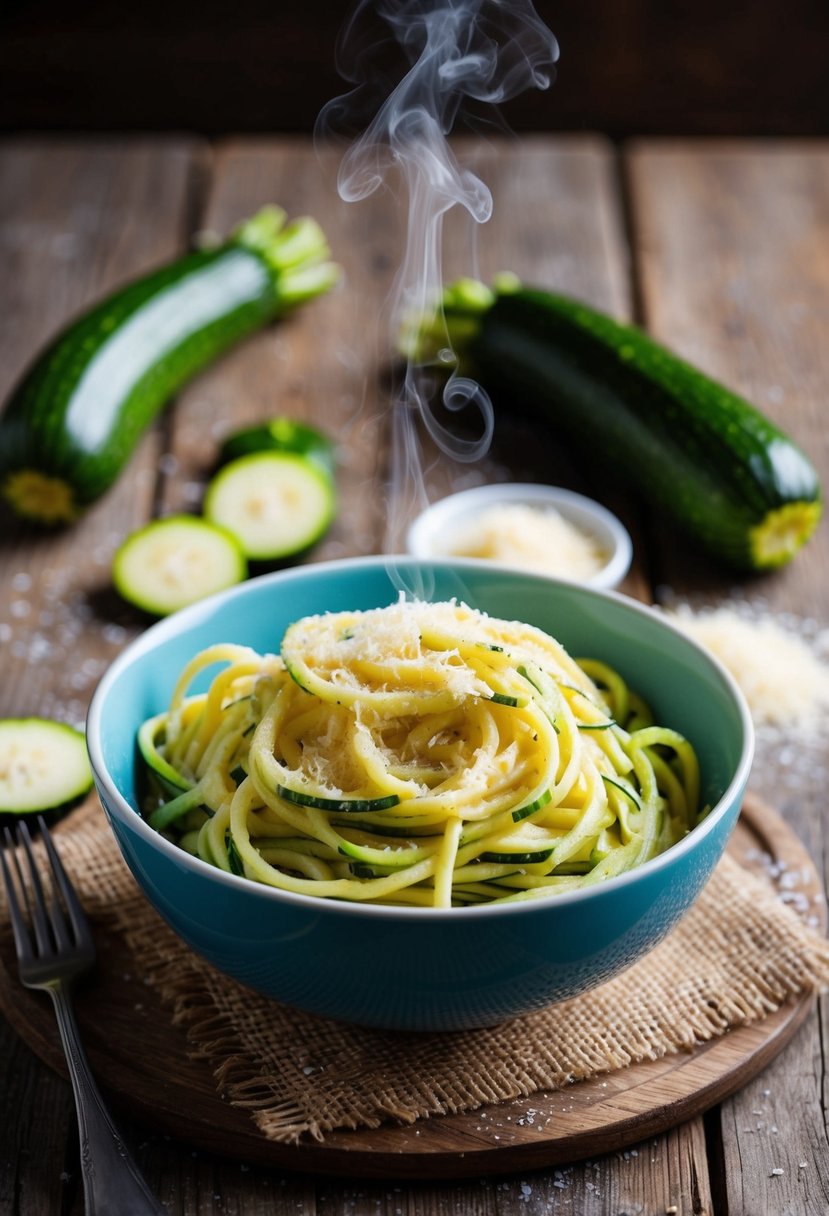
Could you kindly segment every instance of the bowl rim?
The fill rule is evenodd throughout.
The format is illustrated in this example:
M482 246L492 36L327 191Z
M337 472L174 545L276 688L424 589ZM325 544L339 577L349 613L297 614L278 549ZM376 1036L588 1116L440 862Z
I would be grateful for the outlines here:
M116 813L126 827L177 864L238 891L321 914L377 917L388 920L457 920L460 913L465 921L494 916L521 915L583 902L620 890L675 864L713 832L747 782L754 751L755 732L747 703L739 686L722 663L677 626L640 601L611 590L599 589L526 571L509 572L542 584L553 584L601 600L611 599L630 612L656 621L698 655L729 692L740 716L743 735L740 757L730 781L705 819L679 842L645 863L596 885L552 896L511 903L494 903L459 909L383 905L289 892L224 871L186 852L154 830L117 788L104 761L101 734L103 711L110 689L121 673L166 638L187 632L191 625L211 613L214 607L273 584L284 585L312 574L364 568L433 566L453 570L474 569L492 574L492 563L477 559L425 559L406 554L346 558L319 562L262 575L210 596L153 624L128 644L103 675L91 699L86 722L87 747L96 785L104 787L109 801L107 818Z
M572 519L577 515L590 520L601 540L608 543L611 551L607 560L591 577L584 579L568 579L560 575L541 575L563 581L574 582L581 586L612 590L624 579L632 563L633 547L629 532L619 518L607 507L585 494L552 484L524 482L492 482L451 493L432 502L413 519L406 532L406 548L408 553L423 560L486 560L488 564L525 573L541 573L505 560L455 558L451 553L437 552L431 547L435 533L451 521L458 521L478 508L498 503L543 504L561 509L563 515Z

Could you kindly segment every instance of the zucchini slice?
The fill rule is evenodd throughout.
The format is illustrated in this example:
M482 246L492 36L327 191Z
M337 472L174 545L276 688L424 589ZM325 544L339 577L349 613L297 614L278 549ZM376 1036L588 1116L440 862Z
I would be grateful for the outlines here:
M113 582L120 595L131 604L155 616L164 616L219 591L243 581L247 574L245 558L233 536L215 525L192 516L180 515L155 521L129 536L116 552L113 567Z
M26 814L50 811L74 801L89 791L93 782L83 733L65 724L41 718L0 720L0 814Z
M338 268L326 260L330 251L317 222L307 217L287 225L284 211L268 206L238 228L224 244L188 254L119 290L79 317L42 352L12 394L0 422L0 492L19 515L44 525L73 521L115 482L147 426L175 392L204 366L242 338L329 289L338 278Z
M331 524L335 511L335 495L333 481L316 464L304 457L292 453L271 451L244 456L226 465L208 486L204 507L205 518L232 532L248 558L260 561L273 561L303 552L321 539Z
M315 428L297 420L280 416L265 423L232 433L224 439L220 452L220 463L226 464L241 457L266 452L283 452L303 456L319 465L323 472L333 478L335 469L335 446L331 439Z
M804 451L750 403L679 358L637 328L619 322L571 298L539 289L523 288L513 276L502 276L493 291L475 280L461 280L445 290L442 307L452 346L463 371L475 376L496 401L533 418L576 446L610 477L626 482L711 554L739 569L762 570L785 565L814 531L823 510L819 477ZM447 340L444 324L426 320L413 347L418 360L439 359Z

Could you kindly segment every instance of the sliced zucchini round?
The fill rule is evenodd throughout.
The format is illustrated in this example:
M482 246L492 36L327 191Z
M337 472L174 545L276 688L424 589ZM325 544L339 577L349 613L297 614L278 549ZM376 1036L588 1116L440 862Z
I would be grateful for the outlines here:
M241 582L247 576L247 564L236 539L218 526L195 517L182 515L169 517L149 524L128 537L114 555L113 580L116 588L124 599L150 614L164 616L214 593Z
M303 456L317 463L329 476L333 477L335 465L335 446L331 439L315 428L305 423L286 417L276 417L267 422L235 432L226 437L221 446L220 461L225 464L245 456L269 451L284 452Z
M300 553L321 539L333 520L335 509L334 481L314 462L294 453L270 451L245 456L231 462L221 470L209 485L204 504L205 518L229 530L237 539L247 557L258 561L272 561Z
M29 814L49 811L70 803L88 792L93 782L83 733L65 724L38 718L0 720L0 814Z

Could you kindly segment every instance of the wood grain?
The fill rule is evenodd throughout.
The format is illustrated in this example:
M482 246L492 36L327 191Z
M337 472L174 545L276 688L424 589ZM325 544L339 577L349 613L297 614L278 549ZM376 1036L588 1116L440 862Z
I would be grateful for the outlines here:
M401 236L399 213L378 195L358 205L343 205L337 196L334 180L341 152L315 154L308 144L288 141L233 141L216 148L212 180L201 222L207 230L223 232L267 202L277 202L293 217L310 213L321 224L344 275L340 287L290 319L251 339L187 389L177 404L169 445L177 473L166 480L162 500L164 510L195 509L214 465L219 438L236 427L280 415L303 419L321 428L339 443L338 485L340 510L333 530L312 555L314 561L376 552L382 549L388 421L387 401L380 373L388 337L380 321Z
M829 151L820 144L647 144L635 145L628 160L634 219L635 249L645 320L653 334L756 403L809 453L825 485L829 484L829 434L825 420L825 386L829 377L829 351L825 338L829 306L829 244L825 219L829 211ZM825 1101L827 1009L823 999L794 1046L773 1063L764 1076L725 1104L722 1111L723 1158L717 1185L730 1212L823 1214L829 1206L829 1186L825 1166L829 1142ZM776 574L740 582L701 556L677 545L666 531L657 537L657 579L678 594L711 603L725 596L762 601L771 611L826 621L829 532L825 522L795 561ZM825 795L827 774L825 749L818 749L811 763L798 764L780 784L779 805L815 857L826 863ZM774 755L760 754L759 765L774 769Z
M457 148L462 165L474 171L493 193L493 214L484 227L478 226L458 207L446 217L444 271L446 282L471 273L488 283L499 272L510 271L527 283L543 285L574 295L618 317L630 317L632 303L615 155L610 143L598 137L549 139L526 137L512 146L459 141ZM496 413L493 447L482 459L467 465L448 457L419 429L425 473L422 493L428 502L455 490L492 481L545 482L597 497L621 517L636 541L641 535L641 511L598 480L586 462L564 446L553 428L525 420L503 403ZM634 563L622 590L643 600L651 596L642 559L644 546L637 543ZM417 507L412 470L404 513L408 522Z
M106 292L176 254L185 245L190 175L195 145L187 141L83 144L9 141L0 148L0 225L3 261L9 270L0 349L0 395L5 396L26 365L69 319ZM139 445L126 476L70 530L38 530L13 520L5 508L0 519L0 556L6 576L0 582L0 646L4 677L0 691L0 715L38 714L82 724L93 685L127 640L143 623L111 594L109 570L113 551L128 532L148 520L154 495L161 432L154 427Z
M74 315L105 292L175 254L185 243L191 174L198 155L196 141L183 139L130 142L42 140L5 140L0 147L0 255L5 269L3 323L0 329L0 397L4 397L37 351ZM108 588L111 554L124 535L150 516L160 443L156 429L143 440L125 479L70 532L35 532L3 513L0 519L0 662L0 716L46 715L82 724L96 679L140 626L133 613L124 611ZM74 1108L68 1087L38 1065L4 1022L0 1035L0 1126L8 1130L0 1175L0 1210L20 1216L40 1216L70 1201L78 1186Z
M95 677L83 662L107 660L142 623L107 597L108 560L115 537L144 520L151 509L196 508L219 431L274 411L332 422L351 461L341 469L342 521L315 557L368 551L383 544L388 431L384 421L388 332L378 317L399 256L401 217L390 198L346 207L333 194L334 152L318 162L306 144L265 139L222 142L207 162L193 141L7 141L0 150L0 238L8 274L0 346L0 387L5 390L43 339L99 291L177 250L199 226L226 227L271 198L321 218L347 275L345 286L292 321L248 343L188 388L171 423L149 436L118 488L68 537L37 539L3 518L0 537L1 712L69 712L80 717ZM819 392L826 379L825 321L829 307L826 260L826 145L638 145L630 158L629 225L634 247L627 250L615 151L600 140L578 137L464 148L495 188L494 220L478 233L480 272L511 268L625 316L638 289L648 326L722 377L753 394L818 456L827 481ZM824 1011L744 1092L707 1117L708 1142L701 1117L633 1146L636 1150L489 1181L400 1184L321 1182L192 1150L135 1121L127 1133L158 1194L181 1216L231 1211L243 1216L267 1211L392 1216L399 1210L424 1216L661 1213L673 1203L681 1214L821 1216L827 1209L826 1067L821 1046L829 1032ZM69 1094L4 1025L0 1035L0 1125L17 1129L0 1160L0 1209L14 1216L38 1216L61 1205L68 1216L81 1212ZM639 559L629 590L645 599L661 581L716 601L734 590L733 576L659 540L634 502L615 502L634 533ZM741 587L783 608L828 619L826 524L808 550L780 575ZM491 459L498 476L587 483L589 471L572 467L550 438L515 430L500 439ZM816 777L808 788L781 785L775 794L815 858L824 855L822 815L826 786ZM467 270L468 234L450 225L448 272ZM769 1178L766 1166L775 1154L786 1174ZM164 451L170 459L157 479L156 457ZM44 652L36 633L62 649Z
M809 455L825 482L829 473L829 432L825 420L825 388L829 374L829 350L825 338L829 309L829 150L823 145L766 143L707 145L659 143L633 145L628 160L634 220L635 255L645 322L649 332L705 371L744 395L788 433ZM820 616L826 612L825 577L829 567L829 529L824 521L800 558L778 572L742 583L747 592L761 596L773 608ZM663 530L659 543L660 566L655 577L680 591L715 592L739 585L735 576L687 547L677 547L671 534Z

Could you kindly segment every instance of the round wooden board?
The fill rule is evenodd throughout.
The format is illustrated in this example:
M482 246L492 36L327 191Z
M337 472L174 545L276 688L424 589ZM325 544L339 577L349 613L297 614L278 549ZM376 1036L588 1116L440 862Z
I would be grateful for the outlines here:
M308 1140L294 1146L265 1140L246 1111L223 1102L205 1061L188 1058L188 1043L152 990L143 984L120 936L98 934L99 968L77 996L77 1009L88 1054L97 1077L113 1104L147 1119L155 1129L210 1151L250 1162L317 1173L382 1178L462 1178L551 1166L619 1149L678 1124L726 1098L755 1076L788 1042L809 1013L813 997L787 1006L758 1024L741 1028L694 1050L614 1072L605 1077L462 1114L420 1120L413 1126L386 1125L374 1130L330 1132L323 1142ZM803 874L797 889L808 897L825 928L825 906L817 873L807 852L780 815L749 795L729 848L738 861L770 880L769 858ZM0 944L0 1009L22 1037L48 1065L66 1074L50 1000L19 985L9 933L4 932Z

